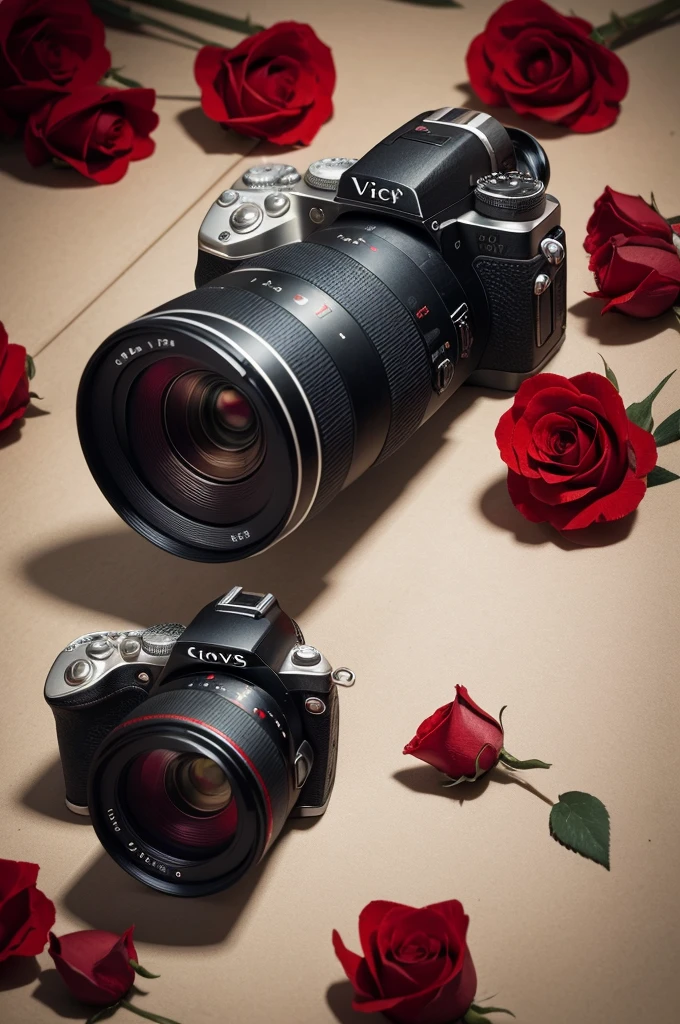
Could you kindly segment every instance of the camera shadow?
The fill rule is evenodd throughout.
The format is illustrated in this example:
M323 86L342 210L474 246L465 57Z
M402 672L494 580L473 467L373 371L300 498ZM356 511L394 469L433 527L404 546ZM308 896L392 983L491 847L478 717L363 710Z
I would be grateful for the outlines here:
M449 426L482 395L507 400L505 393L476 388L461 388L392 458L370 470L334 499L328 507L287 538L259 556L229 565L184 561L157 548L126 525L82 536L32 555L19 569L31 583L67 602L102 613L103 621L93 621L91 629L114 628L121 619L145 626L154 621L190 621L201 606L236 582L250 590L275 593L292 616L298 616L327 590L330 571L379 519L413 481L431 458L456 439L446 436ZM87 565L87 573L73 573L74 566Z
M60 759L56 756L29 785L21 795L19 803L31 810L41 815L66 823L77 825L90 825L89 817L76 814L68 810L64 801L65 792L63 771Z

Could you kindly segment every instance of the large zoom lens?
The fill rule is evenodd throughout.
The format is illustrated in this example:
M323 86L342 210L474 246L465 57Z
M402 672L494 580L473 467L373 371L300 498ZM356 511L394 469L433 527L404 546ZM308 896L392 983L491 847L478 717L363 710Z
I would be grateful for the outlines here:
M456 310L484 306L478 281L465 280L465 290L431 243L401 227L348 217L317 233L309 241L281 247L169 303L117 332L96 351L83 375L77 402L81 444L96 481L120 515L146 537L175 554L208 561L228 561L261 551L325 506L341 489L374 464L396 451L445 398L437 392L453 377L447 396L474 367L476 351L458 351L459 339L451 318ZM436 368L446 366L445 381Z
M279 833L299 792L292 787L292 773L282 732L270 724L275 718L285 723L284 714L266 693L258 691L258 706L273 709L265 721L230 699L237 699L245 684L228 676L210 673L210 681L220 688L220 695L203 690L205 676L187 677L180 688L161 692L133 711L109 735L98 750L90 772L88 801L95 830L106 851L126 870L146 884L173 895L190 896L207 895L232 885L263 856Z

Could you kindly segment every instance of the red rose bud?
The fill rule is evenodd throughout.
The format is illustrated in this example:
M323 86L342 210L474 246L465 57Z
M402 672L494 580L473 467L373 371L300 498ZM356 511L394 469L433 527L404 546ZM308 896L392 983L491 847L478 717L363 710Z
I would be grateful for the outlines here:
M35 886L40 867L36 864L10 860L0 860L0 962L14 956L33 957L42 952L47 941L48 933L55 920L55 909L53 903Z
M355 991L353 1009L365 1013L379 1012L399 1024L446 1024L460 1020L470 1007L475 994L477 982L475 970L466 942L468 919L459 901L451 900L421 908L385 901L373 901L364 908L359 917L359 933L363 957L347 949L336 930L332 937L335 953Z
M639 505L646 491L646 477L657 462L656 444L652 435L629 420L620 394L606 377L593 373L586 373L570 378L550 373L542 373L524 382L519 388L512 406L500 419L495 435L501 457L508 467L508 488L511 499L518 510L531 522L548 522L560 530L570 530L618 519L630 513Z
M0 134L10 134L16 127L16 122L21 121L55 95L78 91L84 87L96 83L110 69L110 55L105 47L105 32L103 23L92 14L88 0L3 0L0 4Z
M150 89L119 89L89 85L73 95L68 95L44 107L29 118L24 139L26 156L31 164L38 165L54 157L65 162L85 176L101 184L115 183L124 176L131 161L147 158L153 153L155 145L148 135L157 127L159 119L153 111L155 92Z
M231 50L208 46L200 50L195 61L194 74L201 91L202 108L208 117L243 135L266 139L280 146L308 145L320 128L331 116L333 111L331 99L335 85L336 75L331 51L316 35L309 25L292 22L281 22L245 39Z
M592 253L589 268L594 274L599 291L586 293L595 298L605 298L609 300L601 310L602 314L614 310L636 318L650 318L661 314L676 304L680 291L680 255L671 240L643 235L629 237L619 234L611 238Z
M109 932L97 930L87 930L71 933L58 938L50 932L49 952L56 967L73 996L85 1003L104 1006L113 1004L125 996L135 981L135 972L129 961L138 959L132 938L135 927L131 927L120 936Z
M623 235L627 237L645 235L671 242L672 235L671 228L663 218L642 197L617 192L607 186L601 196L595 201L594 210L587 224L587 235L583 245L588 253L593 253L615 235Z
M410 754L430 764L456 781L473 781L493 768L498 761L503 747L504 734L499 722L473 702L464 686L456 685L456 698L450 703L440 708L420 725L415 736L404 748L404 754Z
M612 125L620 112L619 104L628 91L628 74L621 60L610 50L590 38L592 24L578 17L562 15L541 0L511 0L500 6L488 21L484 32L472 40L466 59L471 86L483 102L492 106L507 105L521 115L532 115L552 123L562 124L577 132L593 132Z
M22 418L30 401L29 384L26 368L26 349L22 346L9 343L4 326L0 321L0 431L6 428L14 421ZM10 864L15 862L0 860L0 864Z

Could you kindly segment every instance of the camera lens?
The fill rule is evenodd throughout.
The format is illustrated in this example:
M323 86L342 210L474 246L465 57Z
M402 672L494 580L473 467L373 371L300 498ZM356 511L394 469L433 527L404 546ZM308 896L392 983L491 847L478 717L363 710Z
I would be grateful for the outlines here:
M216 892L233 884L264 855L280 831L297 796L285 737L289 731L284 712L268 694L250 686L258 713L243 704L244 681L212 672L209 680L220 687L219 694L205 690L206 676L189 676L173 683L177 688L152 695L113 730L98 749L90 771L88 799L92 822L103 847L122 867L144 883L172 895L193 896ZM273 714L260 717L261 708L268 708ZM282 723L281 730L273 725L274 719Z
M436 371L440 349L453 368L455 386L476 366L478 350L468 332L464 351L451 317L459 309L469 310L469 322L483 322L488 313L481 284L469 274L463 287L431 240L403 222L369 221L351 214L314 233L307 241L281 246L250 261L121 329L96 351L83 374L78 399L79 435L88 464L105 495L127 522L163 548L186 557L225 562L260 552L292 531L370 467L394 453L442 402Z

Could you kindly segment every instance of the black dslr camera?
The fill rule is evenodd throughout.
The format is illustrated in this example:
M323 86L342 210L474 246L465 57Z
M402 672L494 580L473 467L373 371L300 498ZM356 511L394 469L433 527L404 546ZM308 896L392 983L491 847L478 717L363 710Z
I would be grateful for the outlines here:
M339 157L316 161L302 176L293 166L269 163L254 167L215 199L200 228L196 282L199 287L120 329L95 351L82 377L78 400L79 433L85 456L101 490L124 519L149 539L177 555L210 561L227 561L258 553L296 528L366 470L395 452L462 382L511 390L544 367L563 341L566 315L566 250L558 200L546 193L550 166L541 145L524 131L504 127L490 115L460 108L444 108L409 120L357 161Z
M334 784L338 735L337 685L353 685L354 673L344 668L333 670L319 650L306 644L297 624L282 611L273 595L250 594L237 587L203 609L186 629L177 623L160 625L144 630L90 634L71 643L57 658L46 680L45 697L54 714L65 782L67 806L76 813L88 814L105 849L124 869L147 885L173 895L202 896L231 886L266 853L289 815L316 816L324 813Z

